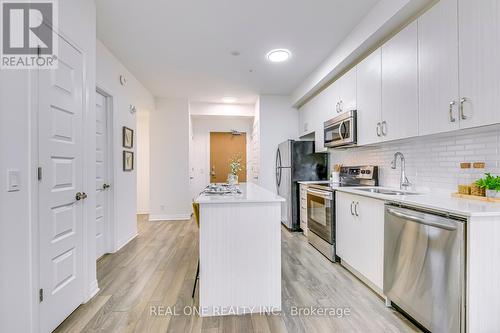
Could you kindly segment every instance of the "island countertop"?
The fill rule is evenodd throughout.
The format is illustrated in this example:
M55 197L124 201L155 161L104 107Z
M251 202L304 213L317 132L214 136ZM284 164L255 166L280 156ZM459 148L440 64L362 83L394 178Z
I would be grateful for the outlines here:
M230 195L209 194L201 193L195 200L196 203L203 204L225 204L229 203L233 204L242 203L254 203L277 202L282 202L286 200L284 198L271 191L264 188L253 183L240 183L238 186L242 194L228 194Z

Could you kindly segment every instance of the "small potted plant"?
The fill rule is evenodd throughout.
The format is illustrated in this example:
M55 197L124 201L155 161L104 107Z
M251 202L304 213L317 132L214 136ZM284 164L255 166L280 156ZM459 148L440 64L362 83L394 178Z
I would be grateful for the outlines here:
M231 172L230 173L227 180L230 185L234 185L238 184L238 172L243 171L242 160L242 155L241 153L237 153L230 159L229 164Z
M494 176L489 173L486 173L484 178L477 180L475 184L479 187L485 189L486 193L486 197L491 198L500 198L500 176Z

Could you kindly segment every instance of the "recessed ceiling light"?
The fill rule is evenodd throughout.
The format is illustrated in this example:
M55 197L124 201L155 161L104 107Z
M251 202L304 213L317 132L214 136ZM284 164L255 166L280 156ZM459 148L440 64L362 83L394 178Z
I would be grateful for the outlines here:
M224 103L234 103L238 100L234 97L231 97L227 96L229 97L223 97L222 100Z
M274 62L283 62L289 59L291 55L291 53L289 50L285 49L275 49L268 52L266 56L269 61Z

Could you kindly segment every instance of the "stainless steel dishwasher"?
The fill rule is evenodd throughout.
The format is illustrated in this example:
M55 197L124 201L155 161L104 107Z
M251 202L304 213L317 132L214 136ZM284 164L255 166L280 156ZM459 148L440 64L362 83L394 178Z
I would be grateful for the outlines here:
M384 276L383 292L394 304L412 317L427 329L433 332L449 333L465 332L465 220L436 213L389 205L386 205L385 215Z

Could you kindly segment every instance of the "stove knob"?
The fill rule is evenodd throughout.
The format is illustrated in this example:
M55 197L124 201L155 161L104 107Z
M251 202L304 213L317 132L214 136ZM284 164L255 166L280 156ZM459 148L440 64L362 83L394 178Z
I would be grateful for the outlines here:
M369 174L372 172L370 170L366 170L366 174L370 175Z
M361 174L365 174L367 172L365 170L361 170Z

